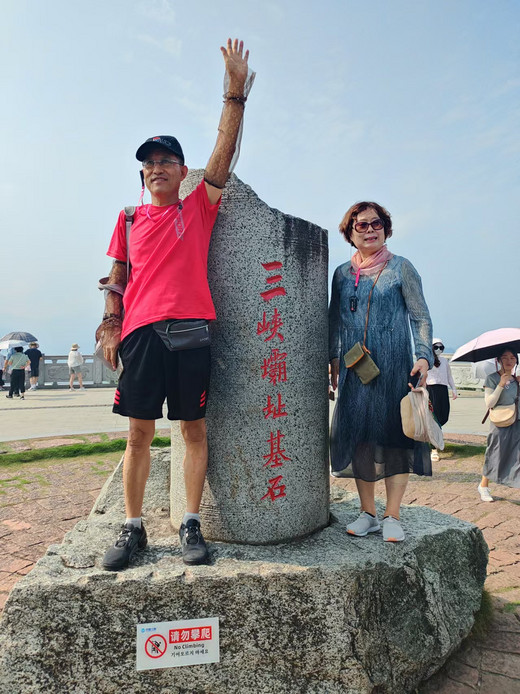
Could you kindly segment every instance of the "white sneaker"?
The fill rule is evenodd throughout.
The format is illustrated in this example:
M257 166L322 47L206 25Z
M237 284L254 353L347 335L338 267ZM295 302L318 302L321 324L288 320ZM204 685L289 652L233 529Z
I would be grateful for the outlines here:
M74 388L69 388L69 392L75 392L76 389Z
M380 531L380 525L378 519L365 512L361 512L357 520L347 526L346 533L358 537L363 537L370 533Z
M405 534L399 520L391 516L388 516L383 519L383 538L385 542L402 542L405 538Z
M480 495L481 501L486 502L493 502L494 500L490 492L488 487L483 487L480 485L478 485L478 491Z
M84 389L85 391L85 386L84 388L83 386L78 389L83 391Z

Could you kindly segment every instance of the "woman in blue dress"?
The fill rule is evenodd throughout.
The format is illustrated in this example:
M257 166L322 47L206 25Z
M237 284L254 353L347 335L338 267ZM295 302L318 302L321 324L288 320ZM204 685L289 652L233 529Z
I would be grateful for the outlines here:
M339 266L334 274L329 312L329 347L333 389L340 388L331 429L331 462L333 474L337 476L354 476L362 508L359 518L347 527L347 533L357 536L365 536L380 529L375 506L375 482L384 478L387 498L383 522L383 540L396 542L404 540L404 531L399 521L401 503L410 473L431 475L429 445L408 439L401 429L400 402L411 386L411 376L418 375L418 386L424 386L432 360L432 325L418 273L407 259L391 254L385 243L392 234L391 216L383 207L373 202L360 202L349 208L340 225L340 232L357 251L350 261ZM345 366L344 356L358 341L363 344L369 297L370 302L365 344L381 373L368 383L363 384L356 373ZM414 363L411 340L412 334L416 358Z

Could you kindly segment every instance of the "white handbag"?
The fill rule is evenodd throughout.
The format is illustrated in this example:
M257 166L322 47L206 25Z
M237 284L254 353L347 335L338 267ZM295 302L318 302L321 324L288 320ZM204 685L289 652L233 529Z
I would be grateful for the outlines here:
M407 394L401 401L400 405L402 426L404 434L415 441L428 442L438 450L444 450L444 442L441 428L435 419L427 390L422 387L418 387Z

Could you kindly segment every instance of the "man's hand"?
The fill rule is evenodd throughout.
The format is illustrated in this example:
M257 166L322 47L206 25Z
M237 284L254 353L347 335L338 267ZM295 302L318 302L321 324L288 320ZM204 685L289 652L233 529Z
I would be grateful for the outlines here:
M243 56L243 41L233 40L229 37L227 43L227 48L221 47L220 49L224 58L226 70L229 76L230 82L230 91L234 93L238 91L237 96L243 95L242 91L248 74L248 64L249 50L247 50Z
M102 322L96 330L96 341L100 341L103 348L103 356L111 365L114 372L117 368L118 360L118 350L121 340L121 322L115 319L111 319Z

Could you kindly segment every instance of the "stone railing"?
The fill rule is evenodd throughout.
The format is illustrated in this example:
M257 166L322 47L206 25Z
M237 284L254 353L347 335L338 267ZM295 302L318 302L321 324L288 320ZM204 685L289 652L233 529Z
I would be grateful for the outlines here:
M473 367L470 362L450 362L450 366L453 377L453 379L458 390L479 391L483 391L484 379L479 379L474 376ZM452 355L450 354L445 354L446 359L450 359Z
M67 363L67 355L45 355L40 363L40 373L38 383L38 387L57 388L68 386L69 378L69 371ZM83 381L86 386L95 387L107 387L112 386L118 381L119 371L114 372L109 369L99 360L92 355L83 355L84 359L83 370ZM467 362L450 363L452 373L457 389L461 390L476 391L482 391L484 381L474 377L471 363ZM9 384L9 376L4 376L4 381ZM451 354L444 355L449 359Z
M68 387L69 381L69 369L67 361L67 355L44 355L40 363L38 385L39 388L55 388ZM117 381L120 371L114 372L104 365L105 364L92 355L87 355L83 354L84 362L82 369L83 382L85 386L96 387L108 387L113 386ZM4 376L4 381L9 384L9 376ZM26 382L28 382L29 375L27 372Z

